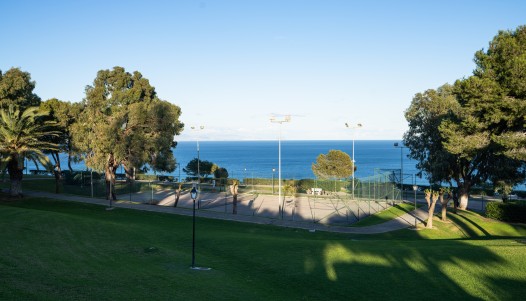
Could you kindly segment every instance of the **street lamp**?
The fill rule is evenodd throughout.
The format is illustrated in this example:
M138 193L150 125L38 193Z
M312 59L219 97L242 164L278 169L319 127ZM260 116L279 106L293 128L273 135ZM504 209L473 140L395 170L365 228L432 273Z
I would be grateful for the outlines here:
M198 158L197 165L197 170L198 168L197 175L197 184L200 185L200 155L199 140L197 136L197 160ZM198 126L200 127L192 126L191 125L191 129L194 130L199 131L204 129L204 126ZM200 190L200 186L198 186L198 190Z
M274 178L275 168L272 168L272 194L273 194L275 193L274 188Z
M279 209L282 219L283 217L283 203L282 205L283 200L281 198L282 189L281 176L281 132L282 124L286 122L290 122L291 118L291 116L290 115L286 115L281 119L279 119L274 116L271 117L270 120L273 123L279 123L280 125L279 135L278 146L278 194L279 200L278 198Z
M403 197L403 149L408 147L406 147L401 145L398 144L400 143L394 143L394 147L396 148L400 148L401 152L401 166L400 183L400 191L401 195L400 197L402 201Z
M353 133L352 138L352 160L353 164L352 175L352 199L354 199L354 193L355 187L354 183L355 175L355 164L354 145L355 138ZM357 129L362 127L363 125L360 123L359 123L355 125L350 125L347 123L345 123L345 126L350 129Z
M191 191L191 197L193 200L193 221L192 240L192 262L191 269L196 270L210 270L210 268L200 267L196 267L195 264L195 214L197 193L198 193L195 186L194 186Z
M414 210L415 214L415 230L417 227L417 212L416 214L417 206L416 197L416 193L418 189L418 186L417 185L413 185L414 195L414 202L415 212Z

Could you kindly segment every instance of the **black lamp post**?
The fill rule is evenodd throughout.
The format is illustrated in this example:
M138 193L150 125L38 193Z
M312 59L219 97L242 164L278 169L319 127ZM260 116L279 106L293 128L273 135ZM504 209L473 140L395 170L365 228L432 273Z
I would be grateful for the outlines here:
M414 210L415 214L415 230L417 227L417 212L416 214L417 206L416 197L416 193L418 189L418 186L417 185L413 185L414 195L414 202L415 212Z
M195 264L195 214L196 206L195 206L197 195L197 191L195 186L194 186L191 191L191 197L193 200L193 221L192 240L192 262L191 269L196 270L210 270L210 268L200 267L196 267Z
M193 226L192 237L193 235L192 242L192 263L191 268L194 269L195 269L195 207L196 209L195 203L197 195L197 191L195 187L196 186L194 186L191 191L191 197L193 200Z

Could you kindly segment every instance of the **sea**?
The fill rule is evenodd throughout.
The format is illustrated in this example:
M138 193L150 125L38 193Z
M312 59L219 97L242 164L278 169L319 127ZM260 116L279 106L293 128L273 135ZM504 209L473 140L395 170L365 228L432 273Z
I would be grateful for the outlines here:
M190 161L199 155L200 160L209 161L227 169L230 178L278 178L279 164L279 141L179 141L173 151L177 164L176 170L170 173L162 173L162 175L171 175L178 179L183 179L187 177L183 169ZM355 140L354 145L354 156L357 169L355 173L355 178L364 178L386 170L396 170L396 174L400 175L400 170L403 164L404 184L428 185L427 179L415 176L419 172L416 168L416 162L408 157L409 150L405 148L395 147L394 144L401 141L393 140ZM282 140L281 145L281 175L283 179L315 179L311 167L320 154L326 154L331 150L340 150L352 157L353 149L353 142L346 140ZM82 162L71 165L74 170L86 170L86 166ZM67 165L67 155L61 154L61 164L64 170ZM28 162L28 170L36 169L32 162ZM116 171L123 173L122 169Z
M278 177L279 165L279 141L185 141L179 142L173 153L183 169L189 161L197 157L197 151L199 146L199 160L207 160L227 169L231 178L265 178ZM412 160L407 157L409 150L405 148L397 148L393 145L398 141L384 140L377 141L365 140L354 141L354 156L357 169L355 173L356 178L371 176L383 170L397 170L399 175L402 163L405 182L412 183L413 179L412 175L418 173L416 166L416 161ZM326 154L331 150L340 150L352 157L353 149L353 141L341 140L319 140L315 141L307 140L294 140L290 141L281 141L281 175L283 179L306 179L315 178L311 168L320 154Z

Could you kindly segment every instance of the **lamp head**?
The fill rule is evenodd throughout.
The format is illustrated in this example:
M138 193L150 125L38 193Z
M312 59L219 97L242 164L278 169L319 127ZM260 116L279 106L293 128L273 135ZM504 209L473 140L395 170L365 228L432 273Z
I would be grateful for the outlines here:
M194 201L196 199L197 195L197 191L195 186L194 186L191 191L191 197Z
M394 147L398 147L400 145L397 143L398 142L394 143Z

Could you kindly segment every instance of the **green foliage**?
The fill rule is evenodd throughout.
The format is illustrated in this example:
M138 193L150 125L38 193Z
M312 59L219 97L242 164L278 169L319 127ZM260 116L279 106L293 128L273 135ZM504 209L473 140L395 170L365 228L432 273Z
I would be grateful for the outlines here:
M526 206L517 204L508 203L492 202L488 202L486 206L486 215L487 217L502 221L509 222L526 223Z
M455 181L465 202L471 186L485 183L487 180L494 182L503 181L512 186L526 180L526 135L524 135L526 110L526 67L526 26L521 26L515 31L501 31L491 42L487 51L480 50L474 55L477 67L472 76L455 82L454 86L445 85L436 90L429 90L422 94L416 94L405 115L409 123L409 131L404 134L404 142L411 150L411 157L418 161L417 167L428 174L431 182Z
M138 180L156 181L158 178L158 176L157 175L141 173L137 173L135 179Z
M42 121L43 117L47 116L47 112L42 111L37 107L29 107L22 112L11 103L8 110L0 109L0 166L3 171L6 166L11 180L11 195L19 195L21 192L21 181L23 176L24 162L25 158L32 160L37 160L49 170L52 169L48 157L42 152L48 150L57 150L57 145L52 142L46 141L45 137L53 137L58 135L58 132L52 130L54 123L49 121Z
M198 160L198 158L195 158L188 162L188 164L183 169L184 172L189 175L194 176L198 176L198 172L199 173L201 177L207 177L213 173L212 169L215 165L214 163L209 161L203 160Z
M299 191L304 193L308 191L309 189L314 188L320 188L326 191L340 191L345 188L349 188L350 184L349 181L333 180L324 180L304 179L296 180L297 184L294 184L299 187ZM357 184L358 182L356 179L355 181Z
M23 111L28 107L39 106L41 100L33 91L35 87L35 82L31 80L30 73L21 71L19 68L12 68L3 74L0 69L0 109L8 109L11 104Z
M56 129L60 134L55 137L48 137L47 139L52 142L57 144L59 146L58 150L50 152L55 161L55 165L61 166L59 155L59 153L64 153L68 154L68 167L72 172L71 161L79 161L80 159L79 153L73 147L72 138L73 140L73 126L78 119L82 108L80 103L72 103L58 100L55 97L40 104L40 108L45 111L49 112L48 118L56 124Z
M354 166L352 161L349 155L339 150L329 150L328 154L321 154L317 157L316 162L312 164L312 170L314 174L318 177L323 179L334 178L338 179L350 177L353 173Z
M524 165L526 158L526 139L525 130L526 102L526 26L519 26L515 31L501 31L494 37L486 51L482 50L476 52L475 57L476 69L471 77L455 82L458 98L463 107L464 118L462 126L463 132L467 132L470 136L475 135L485 135L489 145L489 150L498 155L503 155L510 159L506 162L500 162L495 165L507 166L511 164L513 169ZM501 180L507 174L503 171L497 180ZM516 181L522 180L511 178Z
M409 108L405 111L405 116L409 124L409 129L404 135L404 143L410 150L410 156L417 161L417 168L424 171L428 176L430 182L434 182L449 181L454 174L460 174L462 166L470 166L459 162L458 156L453 155L444 148L444 140L437 130L441 123L449 117L452 111L457 110L458 106L452 91L452 87L446 84L440 87L436 90L429 89L423 93L417 93L414 98Z
M147 163L155 171L174 171L176 164L171 148L175 146L174 136L179 134L184 125L178 120L181 113L180 107L158 98L155 89L150 85L148 80L136 71L132 74L128 73L121 67L114 67L113 70L100 70L92 85L86 88L86 96L83 106L83 110L73 128L75 146L86 154L86 165L96 170L115 172L118 165L123 164L129 174L133 168L140 169Z
M229 176L229 174L226 168L220 167L218 167L214 172L214 177L220 179L227 179Z
M66 171L62 171L65 186L66 185L90 185L91 181L91 180L96 181L100 181L103 177L104 176L100 174L95 172L92 173L88 171L74 171L64 170ZM93 176L93 179L91 179L91 176Z

